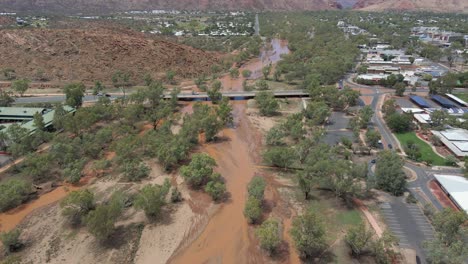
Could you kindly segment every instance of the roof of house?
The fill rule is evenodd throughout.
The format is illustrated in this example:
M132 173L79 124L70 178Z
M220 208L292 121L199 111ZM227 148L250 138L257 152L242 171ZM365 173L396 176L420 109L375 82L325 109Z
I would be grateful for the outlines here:
M451 197L453 201L457 204L457 206L463 210L468 213L468 180L465 178L460 176L446 175L438 175L434 175L434 176L444 189Z

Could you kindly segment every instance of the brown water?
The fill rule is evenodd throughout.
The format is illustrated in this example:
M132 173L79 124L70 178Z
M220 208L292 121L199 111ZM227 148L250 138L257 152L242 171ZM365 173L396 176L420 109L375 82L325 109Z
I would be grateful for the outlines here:
M67 186L61 186L41 196L37 199L29 202L18 207L8 211L0 214L0 231L9 231L13 229L28 215L32 212L37 209L53 203L65 197L69 192L80 188L81 187Z
M259 57L252 60L240 67L240 73L244 70L250 70L252 73L248 79L258 79L263 77L262 71L263 67L276 63L281 60L281 56L289 53L290 52L288 48L287 41L283 40L276 39L272 39L271 43L266 47L263 48L261 52ZM226 75L220 78L220 82L221 81L225 90L242 91L242 84L245 79L241 74L238 78L231 78L230 75Z
M226 129L219 133L224 142L204 145L202 151L209 153L216 161L218 165L217 170L225 179L229 198L211 218L205 228L195 240L186 247L181 249L178 253L170 259L169 263L266 263L271 262L259 248L253 233L253 227L249 226L243 214L243 210L247 195L247 184L259 169L261 137L257 131L251 124L245 113L246 107L245 102L236 102L233 106L233 114L235 118L235 128ZM271 44L272 50L262 51L261 57L249 62L240 69L251 69L253 78L258 78L262 75L261 71L264 66L277 62L281 55L289 52L286 43L278 40L273 40ZM299 259L292 246L288 233L291 225L291 217L285 217L284 237L288 244L288 255L279 261L283 263L300 263ZM224 89L242 91L243 76L233 80L229 75L221 78ZM280 198L275 186L271 187L275 195L271 196L272 204ZM190 112L190 106L186 106L185 111Z
M253 252L248 252L250 244L249 233L249 227L243 215L243 209L247 195L246 186L255 173L256 169L254 151L256 143L255 138L250 128L250 124L245 117L245 107L244 103L234 104L234 114L236 118L236 129L225 129L220 135L227 140L221 143L211 144L205 145L203 150L209 153L216 161L218 165L217 171L221 173L226 181L226 186L230 196L229 198L212 217L203 231L198 238L194 241L178 255L172 259L172 263L258 263L258 260L262 258L261 254Z

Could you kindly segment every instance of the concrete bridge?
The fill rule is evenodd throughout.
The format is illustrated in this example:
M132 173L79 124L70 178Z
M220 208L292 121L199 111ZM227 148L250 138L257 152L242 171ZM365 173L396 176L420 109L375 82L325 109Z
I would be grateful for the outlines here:
M221 93L223 97L227 97L231 100L242 100L253 99L259 91L253 91L227 92L225 91ZM302 90L285 90L283 91L273 91L274 96L277 98L297 98L308 97L309 95L308 93ZM181 93L177 96L179 101L210 101L208 94L204 92L196 93ZM166 94L163 96L167 99L171 98L171 94Z

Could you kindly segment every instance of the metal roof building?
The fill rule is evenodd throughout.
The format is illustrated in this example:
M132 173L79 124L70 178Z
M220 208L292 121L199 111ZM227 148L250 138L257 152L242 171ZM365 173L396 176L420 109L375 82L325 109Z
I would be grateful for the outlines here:
M430 108L431 106L425 99L419 96L413 95L411 95L410 98L411 102L412 101L416 104L422 108Z
M34 114L37 113L43 114L47 112L49 110L45 108L41 108L19 107L0 107L0 120L13 121L18 121L29 120L33 119Z
M460 157L468 156L468 131L464 129L448 129L443 131L437 131L433 130L431 134L438 136L442 142L455 156Z
M446 94L446 96L455 102L461 105L466 107L467 105L468 107L468 103L467 103L463 100L456 96L452 94Z
M442 188L448 195L449 197L459 209L464 211L468 213L468 180L465 178L460 176L446 175L438 175L434 175L434 176Z
M459 106L453 102L444 97L443 97L439 95L431 95L431 99L440 105L445 108L458 108Z
M52 126L53 118L54 118L55 110L51 110L42 115L44 123L44 124L46 128ZM28 129L30 133L33 133L36 129L35 125L34 124L34 120L31 120L21 124L21 127ZM68 113L72 113L76 111L76 109L68 106L63 106L64 110ZM4 129L0 129L1 130L5 129L6 131L11 124L12 123L8 124L3 124Z

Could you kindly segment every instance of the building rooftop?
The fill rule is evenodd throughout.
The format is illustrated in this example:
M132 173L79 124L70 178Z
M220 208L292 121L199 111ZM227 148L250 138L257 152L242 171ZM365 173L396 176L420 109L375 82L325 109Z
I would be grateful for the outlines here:
M439 95L431 95L431 99L442 106L446 108L456 108L458 107L455 103L451 101L446 98Z
M39 113L43 114L48 110L45 108L39 108L17 107L0 107L0 120L23 120L32 119L35 113Z
M463 100L456 96L452 94L446 94L447 97L459 104L463 106L468 106L468 103L467 103Z
M431 131L434 135L438 136L444 145L451 150L452 153L457 156L460 157L468 156L468 131L464 129L450 129L443 131Z
M419 96L413 95L410 96L411 101L412 101L418 105L419 106L423 108L430 108L431 106L425 99Z
M462 210L468 213L468 180L465 178L460 176L446 175L440 175L436 174L434 176L451 198L454 203Z

